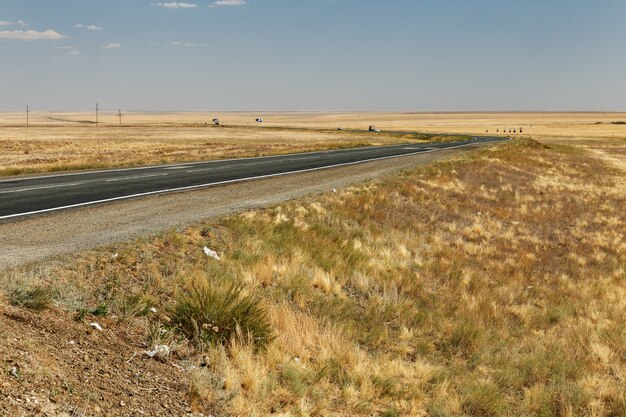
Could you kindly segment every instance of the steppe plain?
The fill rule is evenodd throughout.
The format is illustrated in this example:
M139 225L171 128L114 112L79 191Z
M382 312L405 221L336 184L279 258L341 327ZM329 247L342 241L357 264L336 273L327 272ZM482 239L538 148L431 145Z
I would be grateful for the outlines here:
M522 128L524 135L554 142L583 143L603 145L619 144L626 135L626 125L616 123L626 122L626 113L346 113L137 113L129 112L122 117L122 127L114 112L101 112L96 130L95 113L60 113L33 111L30 115L30 127L26 130L26 113L0 113L0 175L10 175L83 169L165 163L209 159L243 157L344 147L391 144L421 140L415 133L474 135L483 134L498 135ZM365 132L371 124L381 130L380 134ZM222 122L219 128L212 126L214 117ZM261 116L263 123L254 122Z
M16 170L4 174L55 171L54 163L87 167L109 151L128 164L186 160L422 139L413 132L476 135L523 127L511 142L463 153L374 180L339 187L337 192L317 193L140 238L0 271L0 343L4 371L0 376L0 415L76 415L363 416L626 416L626 123L625 113L397 114L252 113L210 114L128 114L121 129L111 113L97 129L86 114L64 114L56 121L34 119L34 127L22 128L22 114L3 115L0 124L0 155ZM146 352L167 345L169 353L150 358ZM204 246L217 250L220 262L204 254ZM226 128L204 126L217 116ZM124 143L140 143L135 151L127 152ZM167 151L165 156L151 153L152 146ZM363 132L374 124L381 133ZM120 162L112 155L104 164Z

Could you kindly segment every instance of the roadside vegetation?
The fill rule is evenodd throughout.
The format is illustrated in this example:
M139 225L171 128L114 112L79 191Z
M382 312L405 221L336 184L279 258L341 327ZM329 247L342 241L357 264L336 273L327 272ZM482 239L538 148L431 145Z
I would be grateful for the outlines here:
M217 415L492 416L626 416L626 175L623 150L597 152L564 145L546 146L525 138L340 191L211 221L187 229L80 255L79 259L0 272L7 304L64 315L86 323L100 316L108 325L145 348L166 344L173 353L165 359L185 368L189 384L187 392L192 409ZM59 404L81 403L85 411L99 402L85 392L56 397ZM217 250L220 262L204 254L204 246Z

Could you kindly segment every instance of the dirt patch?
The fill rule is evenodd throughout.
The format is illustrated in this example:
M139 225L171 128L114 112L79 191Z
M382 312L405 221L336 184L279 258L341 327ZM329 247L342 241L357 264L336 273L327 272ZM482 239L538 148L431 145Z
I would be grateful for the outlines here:
M195 415L187 404L188 381L184 371L170 362L151 359L141 353L148 348L141 343L146 337L126 326L115 322L115 318L97 319L103 331L95 330L87 323L73 321L65 312L53 311L39 314L12 307L0 302L0 349L3 353L2 360L2 376L0 380L0 415L11 416L85 416L92 415L123 416L148 415L171 416Z

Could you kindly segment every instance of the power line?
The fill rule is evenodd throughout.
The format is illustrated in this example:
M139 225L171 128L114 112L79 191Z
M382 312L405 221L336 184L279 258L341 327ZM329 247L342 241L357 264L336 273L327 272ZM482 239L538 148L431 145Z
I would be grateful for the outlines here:
M99 106L97 102L96 104L96 127L98 126L99 120Z
M26 107L26 126L28 129L29 125L29 117L30 109L28 105Z

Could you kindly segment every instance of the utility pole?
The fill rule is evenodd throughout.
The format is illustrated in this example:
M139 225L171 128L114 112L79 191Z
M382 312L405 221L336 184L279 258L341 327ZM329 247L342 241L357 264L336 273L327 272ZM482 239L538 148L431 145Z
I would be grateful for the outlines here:
M96 127L98 126L99 120L99 106L97 102L96 104Z
M120 127L122 124L122 116L123 116L120 108L118 112L119 122Z
M26 121L27 129L29 126L29 116L30 110L28 104L26 107Z

